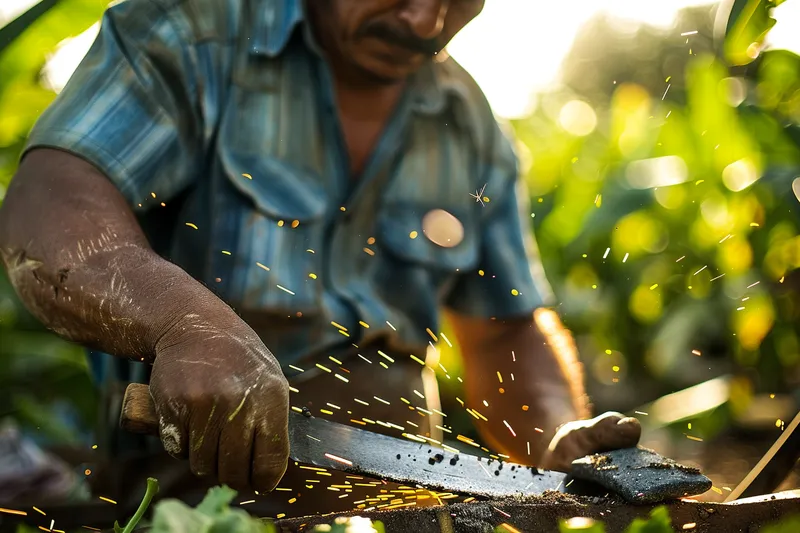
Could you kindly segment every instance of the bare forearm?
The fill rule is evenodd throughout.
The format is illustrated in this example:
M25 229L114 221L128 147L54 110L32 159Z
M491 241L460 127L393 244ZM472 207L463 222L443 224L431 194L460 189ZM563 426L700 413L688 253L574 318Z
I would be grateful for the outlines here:
M184 315L187 303L214 299L213 295L179 268L161 258L151 250L133 215L113 185L88 164L62 152L49 150L33 152L26 158L11 185L0 213L0 254L10 280L24 304L45 326L67 339L123 357L148 360L152 358L157 340Z
M476 420L476 424L486 443L517 461L537 464L559 425L574 420L588 417L589 410L582 378L582 370L570 335L552 311L540 310L536 314L536 320L493 322L491 335L479 334L475 338L461 340L462 350L465 359L467 406L476 410L488 420Z

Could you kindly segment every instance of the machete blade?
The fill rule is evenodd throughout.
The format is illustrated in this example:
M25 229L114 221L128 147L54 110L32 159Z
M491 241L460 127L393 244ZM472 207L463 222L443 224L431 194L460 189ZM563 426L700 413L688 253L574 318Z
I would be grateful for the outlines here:
M452 453L424 443L390 437L317 418L292 412L290 416L290 457L297 462L405 484L419 485L431 489L496 498L540 494L548 489L567 493L568 476L562 473L538 470L532 467L482 458L462 453Z

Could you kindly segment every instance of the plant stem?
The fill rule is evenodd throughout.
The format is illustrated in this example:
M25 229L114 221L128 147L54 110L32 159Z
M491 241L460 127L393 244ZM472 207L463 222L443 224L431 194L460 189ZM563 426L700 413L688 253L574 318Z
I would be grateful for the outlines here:
M123 530L123 533L132 533L134 529L147 510L153 498L158 492L159 488L157 480L153 478L148 478L146 490L144 497L137 510L129 522Z

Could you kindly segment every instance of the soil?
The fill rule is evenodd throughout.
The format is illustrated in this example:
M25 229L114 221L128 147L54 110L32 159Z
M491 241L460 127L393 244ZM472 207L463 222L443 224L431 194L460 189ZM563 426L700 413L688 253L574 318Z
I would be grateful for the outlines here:
M557 533L559 520L580 516L603 521L608 533L622 532L636 517L646 517L654 506L634 506L609 498L569 496L554 491L522 502L509 501L460 503L444 506L354 513L383 523L388 533L413 531L417 533L489 533L502 524L507 524L520 531L542 533ZM757 533L764 525L800 512L800 493L775 496L733 504L706 503L687 500L676 501L668 505L673 521L674 531L690 531L694 533ZM305 532L313 525L326 522L330 517L307 517L277 522L283 533Z

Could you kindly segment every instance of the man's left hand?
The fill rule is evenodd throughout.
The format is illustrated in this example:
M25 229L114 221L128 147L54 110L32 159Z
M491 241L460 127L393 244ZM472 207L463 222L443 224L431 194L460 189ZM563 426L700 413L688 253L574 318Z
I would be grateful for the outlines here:
M592 419L569 422L561 426L557 431L544 455L540 465L543 469L567 472L571 469L571 463L575 460L590 454L637 446L641 435L641 426L637 419L614 412L609 412Z

